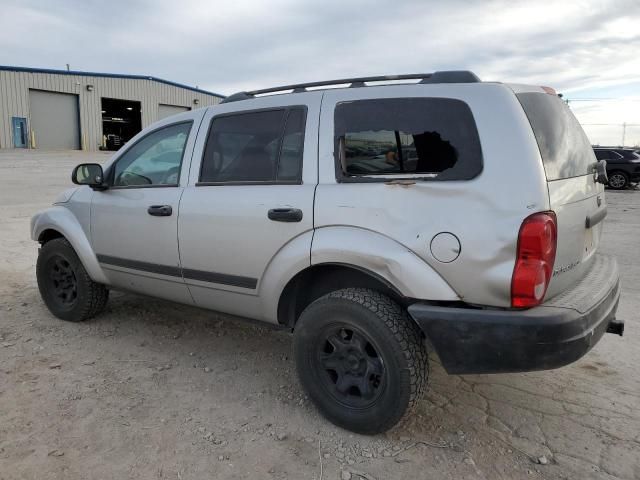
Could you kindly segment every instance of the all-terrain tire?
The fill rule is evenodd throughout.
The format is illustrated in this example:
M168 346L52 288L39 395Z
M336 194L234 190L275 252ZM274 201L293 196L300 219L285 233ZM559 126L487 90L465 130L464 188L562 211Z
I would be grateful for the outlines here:
M332 292L314 301L304 310L295 326L294 337L294 356L300 381L311 399L326 418L338 426L362 434L375 434L387 431L411 413L426 389L428 377L428 360L425 342L417 325L408 316L405 310L390 298L374 290L359 288L349 288ZM382 364L382 374L370 374L379 371Z
M89 276L70 243L65 238L56 238L45 243L40 249L36 267L37 282L41 296L45 304L52 314L61 319L76 322L86 320L95 316L103 310L108 300L109 291L104 285L94 282Z

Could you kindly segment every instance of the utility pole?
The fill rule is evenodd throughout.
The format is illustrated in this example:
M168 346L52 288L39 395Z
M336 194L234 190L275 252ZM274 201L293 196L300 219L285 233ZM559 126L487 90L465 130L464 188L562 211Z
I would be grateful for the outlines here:
M625 146L626 128L627 124L624 121L622 126L623 126L622 140L622 144L623 148Z

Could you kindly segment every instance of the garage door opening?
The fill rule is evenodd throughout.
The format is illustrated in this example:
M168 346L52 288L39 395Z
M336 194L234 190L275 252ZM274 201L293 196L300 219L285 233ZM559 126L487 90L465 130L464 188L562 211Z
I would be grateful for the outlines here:
M117 150L139 132L141 131L141 102L123 100L106 98L102 98L103 143L102 148L108 150Z

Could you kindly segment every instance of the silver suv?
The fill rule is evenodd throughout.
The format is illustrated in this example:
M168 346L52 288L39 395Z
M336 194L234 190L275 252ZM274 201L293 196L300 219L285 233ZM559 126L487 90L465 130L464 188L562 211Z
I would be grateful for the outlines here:
M471 72L456 72L348 79L238 93L218 105L166 118L138 134L103 166L82 163L71 174L76 187L62 194L52 207L32 217L31 235L41 244L36 274L42 298L51 312L62 320L81 321L96 315L106 306L109 289L121 289L267 322L293 331L294 354L301 383L322 413L335 424L362 433L381 433L396 424L416 405L428 382L427 345L431 345L447 372L459 374L513 372L556 368L581 358L607 331L622 334L624 324L614 319L619 299L619 277L615 259L597 253L606 211L603 183L607 182L604 162L598 162L581 127L558 95L550 88L479 81Z

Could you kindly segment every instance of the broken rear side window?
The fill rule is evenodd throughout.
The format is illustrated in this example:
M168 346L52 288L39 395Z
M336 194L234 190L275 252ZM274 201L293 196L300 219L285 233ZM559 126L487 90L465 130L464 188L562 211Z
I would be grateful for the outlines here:
M346 181L370 176L399 177L420 175L426 179L441 180L466 180L476 177L482 170L482 155L478 133L470 108L461 100L438 98L401 98L395 99L363 100L339 103L335 110L335 127L337 160L339 179Z

